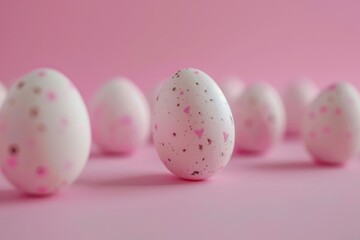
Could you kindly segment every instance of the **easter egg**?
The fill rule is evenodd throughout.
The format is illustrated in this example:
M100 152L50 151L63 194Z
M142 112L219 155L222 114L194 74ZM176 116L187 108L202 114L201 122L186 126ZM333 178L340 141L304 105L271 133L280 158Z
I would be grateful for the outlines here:
M280 141L284 133L285 127L285 113L282 101L276 90L267 83L261 82L250 85L244 92L237 103L235 111L237 115L235 116L236 122L236 146L237 150L246 152L261 153L266 151Z
M308 106L315 98L319 91L316 85L308 79L300 78L301 79L296 79L293 83L289 85L285 92L283 96L283 101L285 106L287 123L287 130L286 130L289 135L296 136L300 135L302 128L303 117Z
M0 112L0 164L5 177L16 187L23 192L36 195L48 195L56 192L74 182L82 171L87 161L90 149L91 135L89 117L84 103L76 88L68 78L58 71L51 69L37 69L20 78L10 89Z
M303 125L303 140L308 151L316 162L337 165L344 164L358 153L360 149L360 98L357 89L349 83L345 82L341 82L330 86L321 92L317 98L310 104L307 110Z
M116 78L104 84L96 93L91 104L90 109L93 131L94 141L103 152L110 153L132 153L141 146L149 139L150 131L150 110L145 96L139 88L131 81L125 78Z
M153 140L158 154L165 167L170 170L173 174L183 179L196 180L206 179L213 176L222 170L226 165L231 157L234 145L234 139L235 133L232 113L227 101L221 90L212 78L205 73L197 69L191 68L186 68L177 72L166 82L162 86L160 90L154 106Z

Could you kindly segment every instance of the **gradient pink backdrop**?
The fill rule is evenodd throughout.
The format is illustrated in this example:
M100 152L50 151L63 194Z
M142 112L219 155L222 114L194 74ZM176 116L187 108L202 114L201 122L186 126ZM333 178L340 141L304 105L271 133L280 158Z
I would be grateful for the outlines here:
M280 1L257 0L253 1L210 1L206 0L182 1L159 0L155 1L117 0L99 1L82 1L68 0L58 1L34 0L22 1L2 0L0 4L0 79L7 84L33 68L44 66L54 67L64 72L73 80L87 99L91 96L100 84L115 75L123 75L133 79L144 91L149 91L154 83L166 78L181 67L194 66L204 70L220 82L225 76L235 74L241 77L247 82L257 80L268 80L278 87L282 87L291 76L304 75L314 79L322 85L341 79L357 82L360 76L360 1L353 0L339 1L332 0Z

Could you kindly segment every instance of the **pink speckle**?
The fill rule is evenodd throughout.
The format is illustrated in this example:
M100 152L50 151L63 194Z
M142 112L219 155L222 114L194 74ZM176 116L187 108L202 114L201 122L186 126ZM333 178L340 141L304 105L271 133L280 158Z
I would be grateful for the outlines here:
M60 122L61 126L65 128L66 127L68 126L69 122L67 118L65 117L63 117Z
M322 126L324 127L322 129L324 134L329 134L331 130L330 127L326 126Z
M324 114L325 113L329 112L328 111L328 108L325 106L321 106L319 111Z
M203 127L202 129L199 129L194 131L196 135L200 138L202 137L204 131Z
M181 91L180 90L179 95L184 95L184 93L185 92Z
M43 71L41 71L37 73L37 76L41 78L45 76L45 72Z
M226 142L228 140L229 134L230 133L224 132L223 131L224 142Z
M310 119L313 119L311 120L315 119L316 115L315 112L310 112L308 115Z
M43 193L41 194L48 193L48 188L45 186L39 186L37 190L38 192L39 193Z
M336 116L338 116L342 115L342 111L343 112L341 108L336 108L335 111Z
M47 169L45 167L41 166L40 166L36 168L36 173L37 175L42 177L47 175Z
M253 121L250 119L246 119L244 123L244 126L247 128L251 128L253 125Z
M120 118L120 124L128 125L132 124L133 120L131 116L127 115Z
M15 168L18 164L18 160L17 158L12 156L13 157L9 157L6 161L9 168Z
M336 84L333 84L329 86L325 89L328 91L332 91L336 89Z
M315 132L314 130L310 132L309 135L311 139L316 139L317 137L317 135L316 130Z
M184 108L183 112L187 114L189 114L190 106L188 106Z
M47 96L48 101L51 102L55 101L57 97L56 93L52 91L48 91L46 96Z

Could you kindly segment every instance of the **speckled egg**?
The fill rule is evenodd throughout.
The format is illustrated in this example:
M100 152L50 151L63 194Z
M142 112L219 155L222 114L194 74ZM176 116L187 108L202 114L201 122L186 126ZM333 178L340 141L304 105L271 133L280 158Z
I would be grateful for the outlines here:
M302 129L302 125L304 114L308 106L316 97L319 91L318 87L314 83L308 79L304 78L298 78L293 81L288 87L285 92L283 96L283 100L285 105L287 124L287 134L292 136L296 136L300 135Z
M346 162L359 152L360 146L360 98L357 89L349 83L345 82L340 82L325 89L312 103L307 110L303 125L303 138L307 149L316 161L320 163L336 164L340 165Z
M241 151L257 153L265 152L277 143L282 138L285 128L285 110L281 98L275 89L267 83L259 82L261 83L256 83L247 87L239 100L237 106L235 120L236 118L236 146L237 150Z
M225 97L222 92L213 79L203 72L197 69L191 68L187 68L179 71L166 82L163 85L159 93L154 106L154 111L153 138L156 149L161 160L168 169L174 174L184 179L195 180L199 180L208 178L214 175L223 169L226 165L231 157L234 145L234 126L232 113Z
M49 195L71 184L81 173L87 161L90 149L91 135L89 117L83 101L78 91L69 79L61 73L52 69L37 69L20 78L10 89L0 112L0 162L3 173L11 183L23 192L36 195Z
M93 129L94 141L103 152L110 153L132 153L148 141L150 133L150 110L145 96L141 90L131 81L125 78L118 77L112 80L103 85L96 93L93 99L90 107L90 111Z

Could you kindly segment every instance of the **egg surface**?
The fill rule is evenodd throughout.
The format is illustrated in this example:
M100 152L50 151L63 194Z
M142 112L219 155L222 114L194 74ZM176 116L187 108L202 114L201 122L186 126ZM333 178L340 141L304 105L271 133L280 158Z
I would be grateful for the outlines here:
M316 97L319 91L316 85L308 79L301 78L299 79L295 79L295 82L288 86L283 96L284 105L285 105L287 124L287 133L290 135L296 136L300 135L302 128L303 117L308 106Z
M319 95L308 108L303 125L303 138L307 149L316 162L322 163L337 164L342 164L349 160L360 151L360 99L358 91L350 83L344 82L340 82L329 87L322 91Z
M146 98L140 89L131 81L125 78L115 78L102 86L96 93L91 104L90 109L94 137L94 141L102 151L109 153L132 153L147 141L148 141L150 133L150 110Z
M187 68L179 71L166 82L163 85L159 93L154 106L154 111L153 138L156 149L161 160L168 169L175 175L184 179L195 180L199 180L208 178L214 175L224 168L231 157L234 145L234 126L232 113L225 97L222 92L213 79L203 72L197 69L191 68Z
M236 120L236 146L237 150L242 151L258 153L266 151L276 144L282 138L285 128L285 113L282 101L276 90L267 83L260 82L249 86L244 92L238 101L235 118Z
M87 161L90 149L91 137L89 118L85 105L78 91L69 79L61 73L52 69L37 69L20 78L10 89L0 112L0 163L5 177L15 186L23 192L36 195L47 195L53 193L69 185L79 176Z

